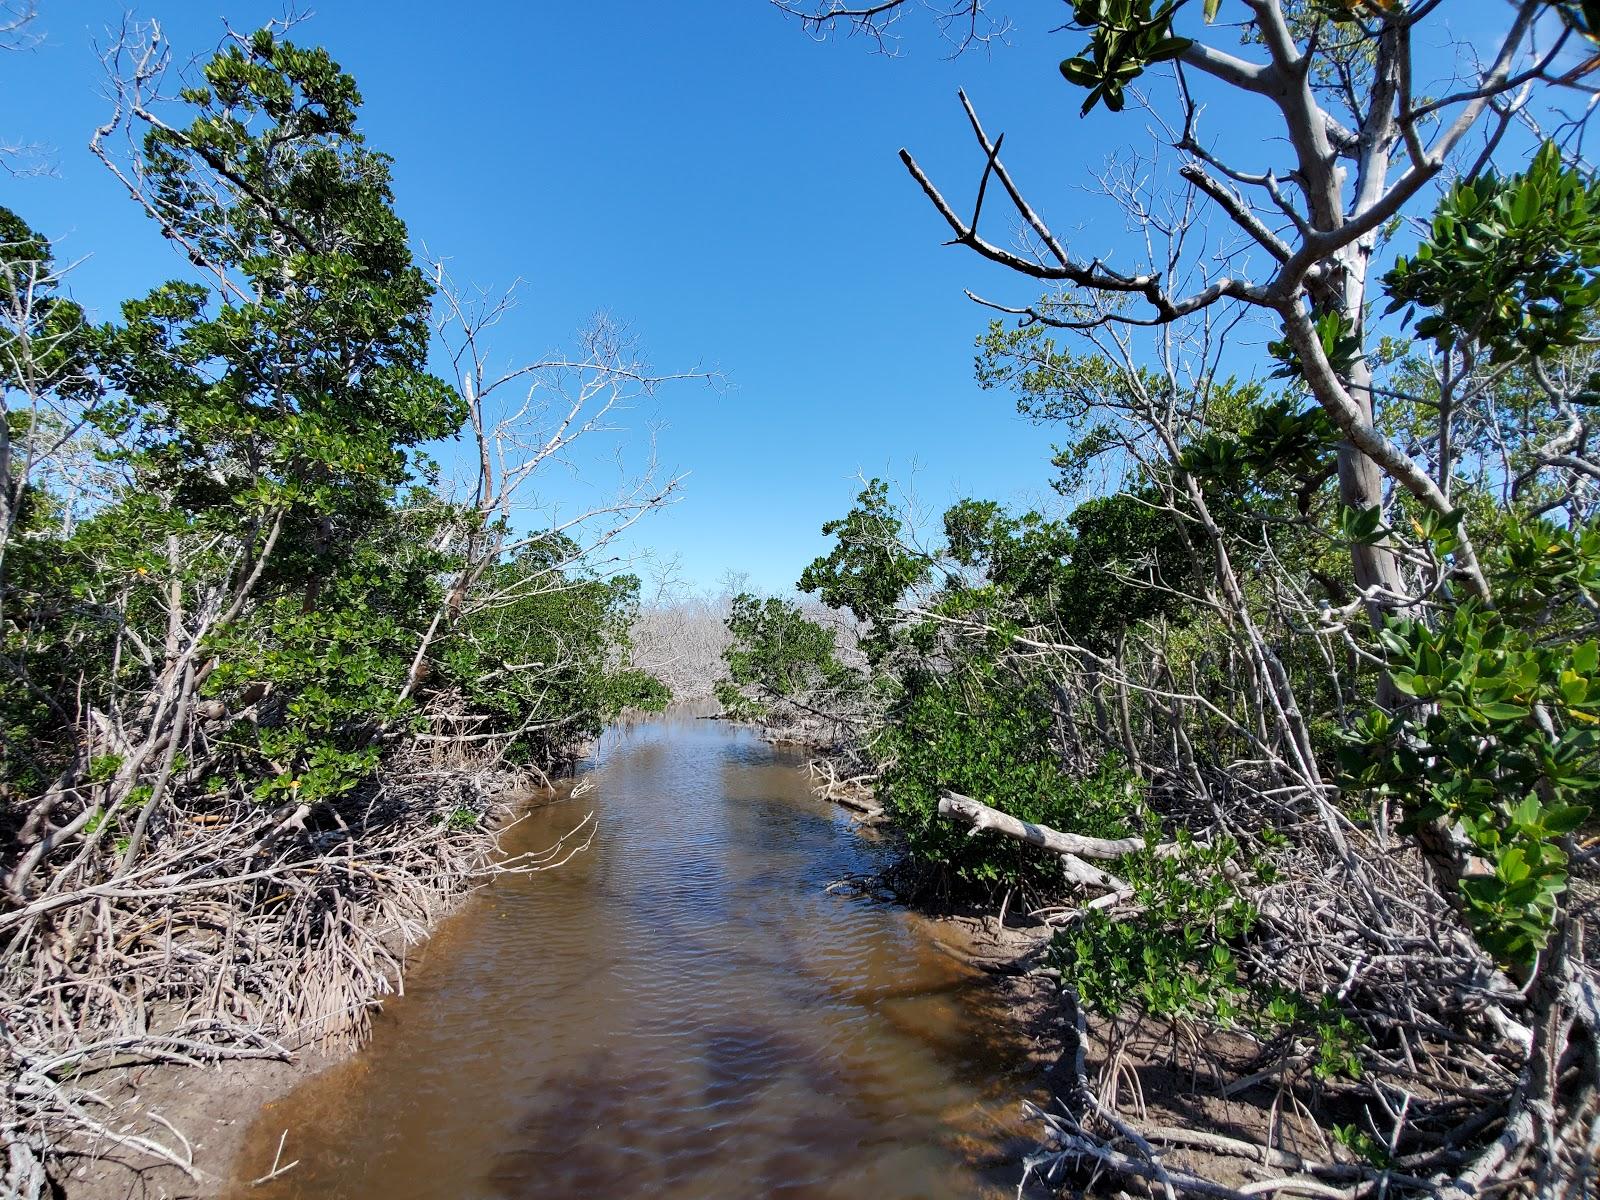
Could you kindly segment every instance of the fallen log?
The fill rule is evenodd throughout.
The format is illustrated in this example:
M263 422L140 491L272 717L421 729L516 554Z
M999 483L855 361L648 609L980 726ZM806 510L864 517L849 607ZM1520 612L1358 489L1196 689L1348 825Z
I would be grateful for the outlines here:
M1123 901L1134 893L1129 884L1085 860L1109 860L1146 850L1145 839L1135 836L1111 839L1069 833L1020 819L959 793L945 792L938 803L938 813L943 817L970 825L969 837L987 829L1059 855L1067 879L1071 882L1106 889L1109 894L1089 904L1090 908L1103 907ZM1217 865L1223 875L1237 882L1247 877L1234 858L1229 857ZM1181 854L1184 847L1177 842L1161 842L1150 848L1155 857L1166 858ZM1276 905L1266 904L1261 907L1262 914L1276 919L1280 914Z
M938 811L941 816L973 826L969 837L987 829L1061 855L1069 855L1079 859L1115 859L1144 850L1145 842L1141 836L1112 839L1098 838L1064 832L1021 820L969 797L947 791L939 801ZM1156 853L1171 853L1177 850L1175 844L1169 851L1165 845L1157 848Z
M826 800L852 810L860 814L862 819L868 821L877 820L883 816L883 808L872 799L854 794L848 790L823 788L820 793Z

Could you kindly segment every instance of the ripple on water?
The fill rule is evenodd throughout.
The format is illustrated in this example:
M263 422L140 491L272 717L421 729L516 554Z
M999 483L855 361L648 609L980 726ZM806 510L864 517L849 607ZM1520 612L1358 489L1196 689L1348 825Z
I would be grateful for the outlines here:
M813 797L797 760L721 723L667 720L606 735L590 768L596 788L580 800L547 805L514 829L512 851L548 844L593 808L600 824L591 848L555 872L497 881L430 942L404 996L383 1013L368 1051L306 1085L257 1124L240 1171L269 1160L287 1123L286 1155L301 1166L250 1196L547 1198L614 1196L896 1198L974 1196L981 1182L970 1160L1002 1145L1024 1055L989 1008L976 974L939 953L897 908L825 892L827 882L881 867L886 852Z

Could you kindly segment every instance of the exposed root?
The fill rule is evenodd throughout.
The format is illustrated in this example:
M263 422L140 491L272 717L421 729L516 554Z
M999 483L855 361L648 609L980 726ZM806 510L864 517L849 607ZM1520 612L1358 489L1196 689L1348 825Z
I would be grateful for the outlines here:
M1595 881L1580 874L1537 982L1521 989L1487 959L1428 880L1420 854L1380 844L1381 832L1344 824L1336 841L1316 808L1300 816L1280 805L1265 816L1291 835L1285 848L1256 843L1242 819L1228 830L1254 853L1272 856L1271 884L1250 889L1261 918L1252 932L1232 946L1243 977L1262 987L1296 995L1325 997L1362 1031L1361 1040L1339 1052L1357 1054L1360 1069L1352 1074L1325 1059L1311 1030L1256 1035L1195 1020L1156 1021L1131 1013L1098 1031L1098 1078L1090 1079L1085 1055L1091 1039L1080 1010L1075 1082L1055 1111L1026 1106L1042 1128L1040 1151L1027 1160L1025 1178L1094 1191L1104 1184L1165 1197L1433 1195L1454 1200L1596 1194L1596 1150L1600 1145L1600 976L1583 948L1595 911ZM940 806L950 818L1063 853L1112 858L1121 845L1019 822L970 801ZM1116 919L1139 919L1143 910L1114 880L1067 874L1078 895L1031 914L1051 927L1068 927L1099 907ZM1218 1039L1231 1040L1240 1050L1224 1063Z
M402 986L403 955L463 893L495 872L532 872L557 867L587 847L595 829L591 813L554 846L496 861L503 793L512 779L502 772L453 770L399 762L367 788L333 802L264 814L259 805L222 799L216 812L175 818L153 838L136 873L108 880L74 859L57 870L26 903L0 915L0 1129L7 1147L0 1196L34 1200L50 1195L52 1165L63 1154L92 1157L108 1153L194 1175L193 1155L181 1132L148 1112L136 1133L108 1098L103 1083L114 1069L157 1061L197 1066L236 1058L286 1058L299 1046L345 1049L366 1039L375 1007Z
M860 821L866 824L876 823L884 819L884 810L877 800L872 786L875 776L865 772L846 777L840 777L835 761L829 758L812 759L808 764L808 770L815 783L816 795L856 812Z

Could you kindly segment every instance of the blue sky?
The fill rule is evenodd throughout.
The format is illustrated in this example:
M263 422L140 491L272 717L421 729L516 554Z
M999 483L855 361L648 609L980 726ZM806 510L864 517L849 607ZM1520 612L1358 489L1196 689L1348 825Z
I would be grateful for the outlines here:
M858 472L901 480L930 511L968 494L1023 504L1048 503L1050 431L1031 427L972 381L973 340L987 319L962 293L967 286L1024 301L1027 293L962 250L939 246L947 232L895 157L903 144L965 205L980 165L955 94L965 86L1029 191L1049 203L1057 233L1098 248L1125 244L1123 222L1086 190L1087 172L1146 139L1139 117L1076 116L1081 98L1055 72L1078 38L1048 31L1067 15L1059 4L1020 4L1012 44L952 60L917 13L908 15L903 55L886 59L855 38L818 43L762 0L677 4L632 0L549 3L329 3L292 35L327 47L363 88L369 142L394 156L398 205L417 243L450 258L455 277L496 290L522 278L521 304L495 337L500 354L527 359L557 348L598 309L627 320L659 369L710 368L726 374L728 387L681 389L629 419L638 434L655 418L663 464L691 472L683 501L639 528L634 547L680 563L687 581L711 586L730 568L768 589L785 589L824 544L818 526L848 508ZM85 147L108 107L92 42L119 20L123 6L98 0L41 0L38 48L0 61L0 139L49 145L54 176L4 181L4 201L57 242L60 258L80 259L72 291L102 316L182 266ZM180 51L208 52L227 21L244 30L281 13L281 4L146 0L137 15L157 18ZM1246 111L1216 113L1225 136L1258 137Z

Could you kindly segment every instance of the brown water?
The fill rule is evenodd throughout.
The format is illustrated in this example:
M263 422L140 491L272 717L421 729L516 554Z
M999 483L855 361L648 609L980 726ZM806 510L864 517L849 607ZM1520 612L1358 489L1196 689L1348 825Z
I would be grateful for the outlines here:
M902 909L827 885L883 867L887 848L858 834L836 809L813 798L799 760L721 722L677 718L608 733L596 749L585 794L540 808L507 838L513 851L548 845L592 810L599 826L591 847L554 872L498 880L432 938L402 997L385 1007L369 1049L268 1109L253 1130L239 1169L247 1178L267 1170L285 1128L284 1160L300 1164L250 1197L405 1198L730 1197L971 1197L1017 1175L1003 1148L1030 1071L1017 1036L979 975L938 949L925 925Z

